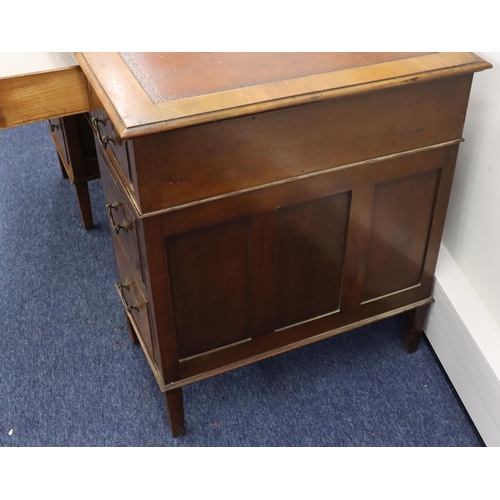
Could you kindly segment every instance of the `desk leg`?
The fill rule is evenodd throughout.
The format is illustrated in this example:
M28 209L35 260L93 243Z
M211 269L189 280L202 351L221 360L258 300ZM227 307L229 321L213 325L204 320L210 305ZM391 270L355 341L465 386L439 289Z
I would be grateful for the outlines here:
M126 318L129 333L130 339L132 344L136 345L140 343L134 328L127 316L127 320Z
M90 229L94 227L91 208L88 186L87 182L82 182L78 183L75 183L75 186L83 225L86 230Z
M59 162L62 176L64 179L68 179L68 175L65 167L58 153L57 155Z
M173 437L179 437L185 434L184 410L182 388L178 388L170 391L165 392L165 397L167 409L167 414L171 431Z
M418 348L423 331L423 325L430 305L426 305L410 311L406 313L406 318L405 329L403 337L403 347L406 352L409 353L415 352Z

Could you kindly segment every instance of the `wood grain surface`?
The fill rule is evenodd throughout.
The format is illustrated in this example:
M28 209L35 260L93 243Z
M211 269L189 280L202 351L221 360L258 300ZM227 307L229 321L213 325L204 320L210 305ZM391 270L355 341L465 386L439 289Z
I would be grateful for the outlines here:
M167 411L174 436L184 433L182 386L394 315L409 312L404 345L409 351L417 348L427 305L432 304L432 282L474 72L489 68L490 64L470 53L393 54L187 55L85 53L77 56L103 109L94 109L94 115L104 117L97 133L108 137L98 145L106 201L124 195L123 202L134 222L134 231L113 237L119 250L120 280L142 274L133 296L122 297L125 308L133 298L147 302L144 308L127 312L162 391L167 392Z
M79 66L45 72L5 78L0 78L0 129L2 129L49 119L88 112L91 108L88 89L88 84L85 76Z
M321 100L368 92L381 88L411 84L415 82L475 72L492 66L473 53L432 53L424 55L409 52L407 58L400 54L393 57L389 54L366 56L364 60L355 53L346 54L322 53L310 58L317 60L309 68L310 74L306 74L293 62L293 57L308 59L305 55L282 56L282 63L272 69L276 77L268 70L267 80L263 56L254 62L260 68L250 68L250 63L234 69L240 75L226 88L208 78L200 78L192 91L197 94L186 98L182 93L169 96L168 82L155 77L169 71L169 54L160 54L145 60L128 59L133 71L119 53L75 53L79 63L122 139L238 116L246 115ZM234 59L250 57L239 53ZM334 70L317 73L329 67ZM291 78L286 77L295 74L303 75Z

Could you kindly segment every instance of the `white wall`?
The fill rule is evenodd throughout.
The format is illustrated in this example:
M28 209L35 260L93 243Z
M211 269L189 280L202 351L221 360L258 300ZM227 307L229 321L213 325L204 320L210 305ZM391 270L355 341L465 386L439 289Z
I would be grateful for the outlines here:
M475 74L464 132L465 143L461 145L440 255L438 261L433 295L436 301L431 307L424 329L433 347L487 446L500 446L500 53L477 53L492 64L495 68Z
M500 52L476 52L479 56L493 64L494 68L475 74L464 132L465 143L461 144L443 239L443 243L496 323L500 327Z

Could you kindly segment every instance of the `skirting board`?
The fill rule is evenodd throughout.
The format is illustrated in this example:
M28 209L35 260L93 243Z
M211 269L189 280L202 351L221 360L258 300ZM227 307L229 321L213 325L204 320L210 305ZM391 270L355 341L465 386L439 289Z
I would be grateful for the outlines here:
M500 446L500 330L447 250L445 246L441 245L438 263L436 269L433 295L436 301L431 306L424 329L425 333L487 447Z

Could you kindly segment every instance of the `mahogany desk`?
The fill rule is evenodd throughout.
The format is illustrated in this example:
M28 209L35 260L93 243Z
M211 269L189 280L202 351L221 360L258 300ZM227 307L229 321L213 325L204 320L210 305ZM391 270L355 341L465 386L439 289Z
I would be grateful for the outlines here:
M87 53L76 56L98 99L91 112L119 276L117 287L134 336L141 344L165 398L172 432L176 437L185 431L182 390L183 385L403 312L408 314L403 346L410 352L417 349L428 304L432 303L431 287L473 75L491 66L472 53L254 54L200 54Z
M196 54L86 53L75 55L89 83L85 91L95 134L99 163L119 277L116 288L127 315L133 341L140 342L165 399L172 433L177 437L185 432L182 386L403 312L408 317L402 344L409 353L418 347L427 308L432 301L431 286L474 72L492 67L472 53L232 54Z

